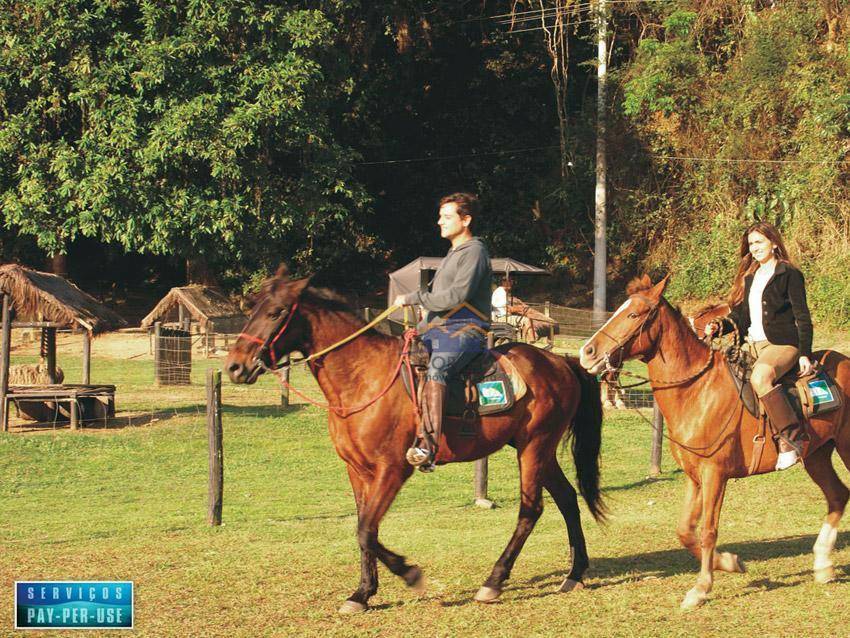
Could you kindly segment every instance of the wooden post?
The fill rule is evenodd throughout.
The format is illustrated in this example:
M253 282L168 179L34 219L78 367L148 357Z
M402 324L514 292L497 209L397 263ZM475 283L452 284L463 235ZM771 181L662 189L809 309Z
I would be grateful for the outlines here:
M11 341L12 308L10 295L2 293L2 340L0 340L0 430L4 431L8 431L8 404L7 402Z
M75 432L78 429L79 415L79 408L75 394L71 394L69 401L70 425L70 429Z
M56 329L51 327L44 327L42 331L41 347L40 352L41 358L46 362L49 384L56 384Z
M92 336L90 331L85 330L83 334L83 360L82 383L87 385L90 384L91 351L91 346Z
M657 402L653 401L653 436L651 454L649 476L656 477L660 475L661 471L660 467L661 463L663 428L664 428L663 417L659 408Z
M487 509L491 509L495 508L495 504L488 498L488 457L484 457L475 461L474 476L474 504L479 507ZM488 331L487 336L487 348L491 350L494 346L494 335L492 331Z
M223 434L221 408L221 370L208 369L206 383L207 395L207 417L209 452L208 507L208 524L215 526L221 525L223 500L223 453L222 438Z
M161 372L160 369L161 361L160 363L161 355L160 351L161 339L161 330L162 326L161 322L155 322L154 327L154 343L153 347L154 363L154 370L155 384L160 385Z
M548 327L548 336L547 338L550 348L554 346L554 324L549 322Z
M283 372L283 378L286 383L281 383L281 407L285 409L290 407L290 396L288 384L290 380L290 369L289 367L290 357L287 353L281 360L281 365L285 366Z
M548 318L552 317L551 316L551 302L547 300L547 301L544 302L544 315Z
M205 342L205 356L209 359L210 354L215 348L215 331L214 322L208 321L206 325Z
M364 318L367 324L370 320L370 308L365 306L364 311Z

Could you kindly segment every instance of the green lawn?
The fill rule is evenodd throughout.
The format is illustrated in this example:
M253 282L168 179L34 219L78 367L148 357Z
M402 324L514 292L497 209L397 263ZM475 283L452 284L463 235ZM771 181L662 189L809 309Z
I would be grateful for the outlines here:
M0 633L13 633L12 584L15 579L131 579L136 585L136 634L147 636L376 635L509 636L846 635L850 610L850 548L842 531L834 557L840 582L817 587L811 577L811 549L825 509L820 493L801 469L731 483L721 523L720 546L741 554L751 571L744 575L718 574L713 598L705 608L684 615L677 604L695 579L697 564L678 545L674 530L683 485L666 449L661 480L646 480L651 435L648 426L632 413L609 412L604 427L603 478L612 515L605 527L584 518L592 566L585 591L567 595L555 593L569 561L563 521L551 501L516 566L501 603L486 607L471 601L513 531L518 500L517 466L510 450L491 458L489 492L500 508L488 512L472 506L472 465L441 467L434 475L414 475L384 521L382 541L424 567L429 593L421 600L381 567L381 589L373 599L374 609L355 618L336 616L337 606L355 589L359 576L354 509L344 468L331 447L322 410L299 405L282 414L273 378L252 387L224 385L225 473L224 527L212 529L205 524L207 453L203 407L203 368L220 362L198 362L192 387L166 391L152 387L151 361L96 360L93 379L118 383L118 408L134 415L123 428L0 435ZM80 362L65 357L61 363L71 375ZM316 391L300 371L292 382ZM563 459L567 475L573 476L571 462Z

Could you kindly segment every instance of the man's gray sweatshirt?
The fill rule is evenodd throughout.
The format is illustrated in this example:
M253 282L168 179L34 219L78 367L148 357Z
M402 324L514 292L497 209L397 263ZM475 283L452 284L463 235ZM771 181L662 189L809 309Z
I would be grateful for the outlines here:
M421 305L428 311L426 321L430 322L450 314L460 305L465 302L477 310L488 322L491 311L491 298L490 283L492 275L489 255L485 245L479 238L475 237L455 248L450 249L438 268L432 282L430 292L417 291L405 295L405 303L412 305Z

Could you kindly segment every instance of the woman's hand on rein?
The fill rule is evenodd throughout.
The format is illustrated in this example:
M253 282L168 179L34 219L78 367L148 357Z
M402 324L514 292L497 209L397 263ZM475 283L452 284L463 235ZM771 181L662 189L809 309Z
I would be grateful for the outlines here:
M813 371L814 367L810 359L806 356L802 356L799 358L800 376L804 376L809 374Z
M718 322L714 321L710 321L704 326L703 331L705 338L711 338L715 332L719 330L720 326Z

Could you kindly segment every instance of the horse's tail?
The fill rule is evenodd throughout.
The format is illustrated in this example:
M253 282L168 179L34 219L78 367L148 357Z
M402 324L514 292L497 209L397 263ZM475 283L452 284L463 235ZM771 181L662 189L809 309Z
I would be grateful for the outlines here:
M580 401L572 423L572 452L580 492L594 518L601 522L605 520L607 508L603 500L600 484L600 474L599 461L601 446L601 430L603 414L599 383L594 375L589 374L574 358L565 357L569 366L575 374L580 384Z

